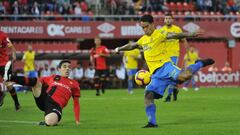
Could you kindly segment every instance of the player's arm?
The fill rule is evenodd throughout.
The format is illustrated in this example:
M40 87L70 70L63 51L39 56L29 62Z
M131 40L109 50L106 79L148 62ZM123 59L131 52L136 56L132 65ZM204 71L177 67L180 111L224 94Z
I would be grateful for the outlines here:
M26 58L26 54L25 52L22 58L23 63L24 62Z
M75 123L78 124L79 124L80 120L80 105L79 101L80 93L80 88L78 83L76 83L76 86L74 90L73 91L73 96L72 94L73 100L73 106L74 104L73 108L75 119Z
M126 44L123 46L115 48L115 52L125 51L132 50L140 47L139 46L137 43L138 42L128 42L130 43Z
M9 43L7 45L10 49L11 47L12 54L12 58L14 62L16 59L16 50L14 46L10 40L8 39L10 38L7 38L7 42Z
M180 40L181 42L181 44L182 42L184 46L187 52L188 52L189 48L189 45L186 39L187 38L184 38Z
M108 57L111 55L109 54L100 53L99 56Z
M74 110L75 119L75 123L78 124L79 124L80 120L80 108L79 97L73 97L73 102L74 108L73 112Z
M181 39L188 38L197 37L203 34L204 32L200 30L199 31L193 32L189 32L175 33L167 33L166 39L167 38L168 39Z
M110 52L106 47L103 52L99 54L99 56L106 57L110 57Z

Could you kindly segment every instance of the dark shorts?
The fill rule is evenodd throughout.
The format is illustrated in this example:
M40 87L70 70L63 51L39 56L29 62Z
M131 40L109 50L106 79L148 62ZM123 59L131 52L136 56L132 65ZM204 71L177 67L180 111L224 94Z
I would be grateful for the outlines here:
M108 77L109 73L109 71L107 70L96 70L95 73L95 77L102 78Z
M3 77L5 70L5 66L0 66L0 76Z
M34 97L35 99L35 101L39 109L45 112L44 116L45 114L45 117L48 113L49 114L53 112L56 113L58 117L58 121L60 121L62 116L62 109L58 103L57 103L47 94L46 93L46 88L47 88L46 86L42 86L42 89L40 97Z

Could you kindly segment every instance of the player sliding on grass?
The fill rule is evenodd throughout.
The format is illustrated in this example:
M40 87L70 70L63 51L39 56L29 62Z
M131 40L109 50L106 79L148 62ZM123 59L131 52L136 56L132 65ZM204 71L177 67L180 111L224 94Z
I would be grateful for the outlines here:
M79 102L80 92L79 83L74 80L68 78L71 69L70 65L71 65L70 61L66 60L64 60L59 63L58 69L60 73L60 75L53 75L48 77L36 78L28 78L20 76L14 76L12 75L10 81L5 85L12 86L13 82L24 85L33 87L32 90L36 103L39 109L45 112L45 121L38 124L42 125L51 126L57 125L60 120L61 120L62 114L62 110L67 104L70 98L73 97L74 105L75 120L76 124L79 124L80 115L80 107Z
M156 120L156 106L153 99L158 99L163 97L165 90L171 86L175 86L176 84L180 84L190 79L194 73L198 71L205 66L210 65L214 63L214 59L208 59L196 61L196 63L187 67L185 70L182 70L173 64L167 53L166 46L164 42L168 39L180 39L190 37L195 37L199 35L204 34L200 31L191 33L169 33L165 31L157 30L154 25L153 21L153 17L150 15L143 15L141 19L140 25L145 33L145 35L141 37L138 41L133 43L129 43L121 47L117 47L115 50L116 52L123 51L132 50L136 48L142 48L144 52L144 56L149 69L151 74L152 74L151 78L151 82L146 86L145 97L145 108L146 114L148 118L148 124L144 128L158 127Z

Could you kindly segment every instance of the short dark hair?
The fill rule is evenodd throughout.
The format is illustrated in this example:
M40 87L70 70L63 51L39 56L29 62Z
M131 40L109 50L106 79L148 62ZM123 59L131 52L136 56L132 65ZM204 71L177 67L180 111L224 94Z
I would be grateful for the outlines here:
M153 23L154 21L153 16L151 15L143 15L140 20L140 21L144 22Z
M69 60L63 60L59 63L58 68L62 68L61 67L64 63L68 63L71 64L71 61Z
M165 16L171 16L173 19L173 17L172 13L168 12L170 13L166 13Z

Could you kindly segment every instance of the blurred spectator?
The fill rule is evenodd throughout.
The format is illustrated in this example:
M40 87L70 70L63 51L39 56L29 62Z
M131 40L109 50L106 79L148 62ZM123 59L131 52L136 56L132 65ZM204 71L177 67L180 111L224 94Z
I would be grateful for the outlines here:
M107 0L107 6L108 14L114 15L115 14L116 14L118 6L117 8L117 1L115 0Z
M225 64L223 68L220 70L223 72L232 72L232 68L230 66L229 62L225 62Z
M213 65L212 65L208 68L208 72L218 72L218 69L214 63Z
M6 10L5 7L4 7L2 2L0 2L0 16L2 14L6 14Z
M39 4L35 1L32 8L31 9L31 14L34 15L40 15L41 13L40 9Z
M53 67L50 68L50 73L51 75L55 74L59 74L57 70Z
M234 12L238 11L238 9L234 0L227 0L227 4L229 8L230 11Z
M80 7L79 3L75 3L74 14L77 15L81 15L82 13L82 9Z
M59 5L58 12L63 15L71 14L70 13L70 5L67 3L65 2L61 5Z
M88 5L86 1L85 0L81 0L80 5L80 9L81 7L82 11L86 13L88 10Z
M122 64L118 66L116 70L116 75L118 79L119 83L118 87L119 86L118 88L122 88L123 86L123 84L126 78L126 72L125 68L123 64Z
M94 80L95 70L93 66L92 65L88 65L90 66L86 68L88 69L85 69L84 76L84 78L82 82L83 82L82 85L82 87L87 88L93 88L94 86Z
M73 75L73 79L79 82L80 84L83 77L83 73L84 75L83 69L80 63L78 63L76 67L72 70Z
M204 3L204 4L206 7L207 11L212 11L212 5L213 7L212 3L213 5L212 0L205 0Z
M41 77L46 77L51 75L51 72L47 63L46 65L45 63L44 68L41 73Z
M20 8L18 4L18 1L14 1L13 5L12 6L12 14L14 15L20 15L21 13L20 12ZM16 20L14 21L18 20L18 17L16 16L12 19Z

